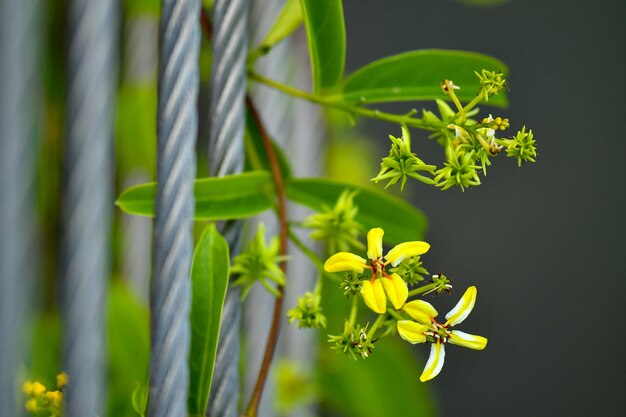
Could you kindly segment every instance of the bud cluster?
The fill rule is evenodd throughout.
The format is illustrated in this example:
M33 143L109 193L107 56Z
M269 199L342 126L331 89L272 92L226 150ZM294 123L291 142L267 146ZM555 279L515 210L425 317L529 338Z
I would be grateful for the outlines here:
M478 113L477 105L482 101L488 102L489 97L499 94L507 85L503 74L495 71L483 70L475 73L481 86L476 98L463 107L455 92L461 88L451 80L443 80L441 84L442 91L448 96L456 108L455 110L442 100L436 100L439 115L424 109L422 120L425 129L432 131L431 138L435 138L444 149L446 158L442 167L438 168L419 159L411 150L410 135L406 126L402 126L402 138L391 137L392 144L389 156L382 159L380 171L372 182L387 181L386 188L399 182L402 191L409 176L445 190L455 186L464 190L469 187L480 185L479 170L486 176L487 167L491 165L491 158L497 156L505 148L507 156L517 158L519 166L524 162L534 162L537 154L532 132L524 128L511 138L498 138L495 133L508 129L511 123L507 117L485 117L478 121L471 118ZM430 173L434 178L425 176Z
M289 322L290 324L297 321L299 328L313 328L317 329L326 327L326 318L322 312L321 302L321 298L319 294L307 292L304 295L298 298L297 306L288 311Z
M381 161L379 174L370 181L378 183L380 181L388 181L385 188L400 182L400 187L402 191L409 176L427 184L436 184L432 179L418 173L423 172L432 173L436 168L435 166L426 164L411 151L410 132L404 125L402 128L402 137L399 138L389 135L392 144L389 155Z
M360 358L365 359L372 353L375 347L374 344L376 342L370 339L367 334L367 326L363 326L359 325L351 326L347 321L344 326L344 330L342 334L338 335L329 335L329 343L332 343L331 349L340 351L356 360Z
M364 249L363 245L358 239L361 233L361 226L356 220L358 209L354 202L354 198L359 193L356 191L344 190L333 208L324 207L323 210L310 216L303 222L303 226L312 229L310 236L313 240L323 240L327 242L331 252L342 251L347 251L351 249Z
M280 246L278 237L273 237L268 247L265 241L265 227L263 223L260 223L255 237L249 244L245 251L234 258L230 273L238 277L233 281L233 285L242 287L242 299L246 297L249 292L257 281L263 285L268 291L278 297L280 296L279 291L269 282L271 281L280 286L284 286L285 282L285 277L283 271L278 267L277 263L287 258L279 255Z

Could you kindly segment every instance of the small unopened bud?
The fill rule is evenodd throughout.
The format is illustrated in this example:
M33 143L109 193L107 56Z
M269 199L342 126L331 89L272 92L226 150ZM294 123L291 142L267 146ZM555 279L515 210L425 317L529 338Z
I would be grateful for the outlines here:
M322 312L320 295L308 292L298 298L297 306L288 311L289 323L298 322L298 328L326 328L326 318Z

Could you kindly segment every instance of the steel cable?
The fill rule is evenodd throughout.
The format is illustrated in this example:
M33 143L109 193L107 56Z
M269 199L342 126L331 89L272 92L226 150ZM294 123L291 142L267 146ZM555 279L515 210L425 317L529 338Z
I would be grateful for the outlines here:
M208 152L209 173L213 176L220 176L241 172L243 167L243 140L245 121L244 103L246 84L247 25L249 4L248 0L216 0L214 4L213 47L213 64L211 76L209 109L210 125ZM206 415L212 417L234 417L238 415L237 409L239 389L238 365L239 361L239 336L241 316L241 305L238 289L229 289L223 311L215 368L209 402ZM241 223L232 221L220 224L220 229L229 244L232 256L238 253L241 241Z
M194 205L193 188L196 166L194 149L197 132L197 102L199 75L198 66L200 36L199 25L199 0L162 0L160 30L159 93L157 130L158 140L157 178L158 182L154 239L154 274L150 293L151 322L150 400L148 413L149 417L182 417L187 415L187 400L189 381L188 360L190 340L189 311L191 302L189 277L193 248L192 230Z
M114 113L114 95L117 70L118 6L116 1L73 0L69 4L68 19L69 39L68 62L68 82L64 190L62 203L64 235L62 247L63 289L62 307L64 326L63 363L71 382L67 389L67 417L103 416L104 400L105 293L109 272L109 236L112 206L112 148Z
M40 115L40 89L39 68L42 12L40 3L34 0L13 1L0 0L0 127L0 212L0 336L0 402L0 416L22 415L16 407L17 389L19 385L18 366L25 358L25 341L29 327L25 326L32 314L28 309L32 287L39 268L33 259L38 259L35 242L36 228L34 197L38 143L38 119Z

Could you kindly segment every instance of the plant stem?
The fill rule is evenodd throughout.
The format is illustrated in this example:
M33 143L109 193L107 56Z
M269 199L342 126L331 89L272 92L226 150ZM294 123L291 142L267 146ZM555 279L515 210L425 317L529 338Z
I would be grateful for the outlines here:
M329 278L336 282L340 282L337 276L331 273L325 271L323 265L324 264L317 254L316 254L302 242L294 232L290 228L289 233L289 238L309 259L317 268L321 274L328 278Z
M435 283L430 283L432 284L425 285L409 291L408 296L413 296L425 293L429 291L431 291L437 288L439 284Z
M461 117L462 123L466 122L466 117L465 110L459 100L455 93L453 88L449 88L448 93L449 97L450 97L457 108L458 112L458 113Z
M411 117L411 112L407 115L398 115L371 109L354 105L353 103L337 100L332 96L322 96L300 90L273 80L251 71L248 71L248 76L251 80L256 81L278 90L295 97L307 100L314 103L333 108L343 110L349 113L408 126L426 129L436 129L440 126L431 125L422 119Z
M389 308L387 310L388 315L389 314L394 318L398 320L404 320L405 318L403 317L394 310L395 309Z
M380 326L384 323L386 316L386 314L380 314L372 326L367 333L367 337L370 341L371 340Z
M257 111L249 96L246 96L246 106L254 120L258 128L268 160L277 195L277 211L280 228L280 256L286 256L288 249L288 228L286 208L286 198L283 178L279 163L268 135ZM256 383L244 415L246 417L256 417L262 394L276 347L280 328L282 307L284 298L284 286L278 285L278 290L281 296L276 297L273 312L272 321L264 354ZM280 261L280 269L286 274L286 260Z
M351 330L353 328L356 321L356 319L358 308L358 301L356 296L353 296L352 299L349 318L349 326Z
M479 94L463 108L463 111L466 112L470 111L473 108L482 101L484 97L484 93L480 92L482 93Z

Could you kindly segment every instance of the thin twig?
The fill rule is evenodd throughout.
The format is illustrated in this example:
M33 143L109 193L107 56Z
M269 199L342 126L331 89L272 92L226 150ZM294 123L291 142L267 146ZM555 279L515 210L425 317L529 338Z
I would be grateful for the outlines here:
M288 249L288 225L286 209L286 199L283 178L279 163L270 139L255 107L249 96L246 96L246 106L258 129L268 160L276 191L277 199L277 211L280 228L280 256L286 256ZM281 323L281 317L284 295L284 286L279 285L278 289L280 296L276 297L270 330L263 358L255 386L250 398L248 405L243 415L245 417L256 417L262 394L276 347ZM280 261L280 269L286 274L286 261Z

